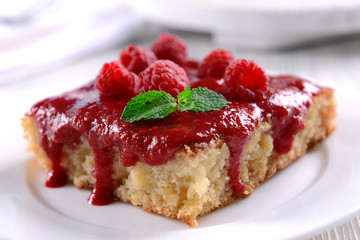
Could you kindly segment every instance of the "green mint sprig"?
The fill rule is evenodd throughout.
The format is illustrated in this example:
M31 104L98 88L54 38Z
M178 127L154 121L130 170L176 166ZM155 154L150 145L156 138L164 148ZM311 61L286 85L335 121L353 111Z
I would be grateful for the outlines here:
M126 122L131 122L138 121L142 119L159 119L164 118L176 110L181 111L188 111L201 112L206 111L219 110L231 103L226 100L224 96L206 88L200 87L193 89L189 87L177 95L177 100L167 93L162 91L151 91L139 94L139 95L133 98L128 103L123 112L121 119Z

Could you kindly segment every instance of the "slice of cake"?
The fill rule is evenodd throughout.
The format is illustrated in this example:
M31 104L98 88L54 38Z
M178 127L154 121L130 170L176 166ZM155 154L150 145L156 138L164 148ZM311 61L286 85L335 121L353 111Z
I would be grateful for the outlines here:
M336 106L332 89L321 87L300 78L288 75L270 76L251 60L237 59L230 52L220 49L214 50L200 62L188 59L186 46L182 40L170 34L163 34L155 41L150 50L132 44L123 50L119 60L105 64L96 79L85 86L58 96L46 99L34 105L22 120L26 138L29 142L29 150L34 152L39 164L49 172L46 182L47 187L60 187L70 182L79 188L92 189L88 202L94 205L104 205L118 200L141 206L147 211L182 220L194 228L197 224L196 218L230 203L235 199L248 197L257 186L301 156L311 147L328 136L334 129L333 122Z

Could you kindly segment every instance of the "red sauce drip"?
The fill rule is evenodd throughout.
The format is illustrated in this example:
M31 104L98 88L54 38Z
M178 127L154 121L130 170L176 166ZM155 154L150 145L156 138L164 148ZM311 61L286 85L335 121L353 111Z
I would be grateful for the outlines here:
M112 167L114 156L114 152L112 148L104 148L101 143L100 145L97 141L96 137L90 140L90 145L93 150L94 154L94 158L95 166L93 170L94 184L92 192L89 198L88 202L93 205L104 205L112 203L114 200L113 192L114 190L114 185L113 180L111 176L113 172Z
M281 154L286 154L291 150L294 137L297 133L305 128L304 120L307 110L310 106L312 101L312 96L319 92L319 88L307 81L291 76L283 75L285 76L281 76L270 78L270 93L265 100L258 103L260 107L264 109L266 113L271 114L272 128L272 134L274 147L274 151Z
M59 161L52 161L52 169L48 174L45 185L52 188L64 186L65 185L67 181L67 177L65 169L61 166Z
M93 190L89 198L89 203L96 205L102 205L110 203L114 200L113 194L114 186L112 175L112 167L114 156L113 146L117 146L120 152L120 162L126 167L134 165L140 160L152 166L162 165L172 158L175 152L179 150L185 145L194 146L201 143L207 143L220 138L226 142L230 150L230 160L229 172L231 188L240 193L244 190L239 171L241 154L245 145L249 142L259 121L265 118L270 118L272 122L272 135L274 139L274 150L280 153L287 153L291 148L294 135L304 128L303 118L311 103L312 95L316 94L319 90L316 86L306 81L290 76L270 77L270 90L266 97L255 102L237 101L232 100L231 105L218 111L202 112L175 112L164 119L139 121L135 123L124 123L120 118L124 108L130 99L122 99L114 97L100 97L93 82L84 87L55 98L49 98L35 105L29 113L35 117L40 133L40 144L52 161L52 170L49 175L46 185L52 187L60 186L66 183L65 171L61 164L61 151L65 143L70 145L79 141L81 134L87 138L94 153L95 166L93 170L94 184ZM221 88L222 80L214 79L202 79L193 83L192 87L202 86L215 90Z

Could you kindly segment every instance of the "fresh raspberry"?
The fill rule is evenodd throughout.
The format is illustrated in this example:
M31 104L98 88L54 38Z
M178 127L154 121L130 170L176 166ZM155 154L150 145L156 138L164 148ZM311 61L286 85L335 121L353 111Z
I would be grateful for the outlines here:
M127 69L118 61L113 61L109 63L105 63L96 78L96 87L102 95L115 95L124 97L133 96L136 82L138 77L133 73L129 73Z
M187 47L183 40L176 36L172 35L168 33L164 33L164 34L159 35L153 44L151 48L152 51L154 52L158 59L165 59L170 60L176 63L180 66L183 66L188 58Z
M216 49L206 56L202 62L199 68L199 71L198 76L201 78L213 77L214 78L222 78L224 75L226 67L234 60L234 55L229 51L222 49Z
M189 59L191 60L187 60L185 63L184 68L187 68L198 69L200 65L199 61L198 61L194 59Z
M152 90L164 91L170 94L176 98L178 94L186 89L189 85L189 80L184 69L180 67L172 61L168 60L158 60L142 72L140 73L139 78L139 84L136 92L139 93L146 92Z
M196 76L198 75L198 71L200 64L197 60L187 60L184 65L183 67L187 74L190 79L193 78L197 78Z
M129 45L121 52L120 57L120 62L126 67L128 71L135 72L133 73L138 74L145 69L150 65L157 60L157 58L153 52L143 47L135 45Z
M246 100L255 100L263 95L264 92L267 91L268 85L268 78L265 73L256 63L251 60L243 59L237 59L231 63L226 69L224 77L224 87L222 91L224 95L233 98L241 99Z

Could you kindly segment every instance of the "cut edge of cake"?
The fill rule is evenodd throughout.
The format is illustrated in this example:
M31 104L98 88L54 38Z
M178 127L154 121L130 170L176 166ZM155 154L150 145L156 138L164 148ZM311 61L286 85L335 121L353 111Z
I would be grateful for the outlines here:
M304 121L306 127L295 136L292 148L287 154L278 154L273 151L273 144L271 134L271 123L268 119L264 119L258 125L250 141L245 147L241 156L240 173L242 182L245 186L244 192L239 196L235 194L229 184L228 168L230 151L225 142L221 139L191 147L185 146L175 154L174 158L161 166L150 166L140 161L135 166L125 167L120 164L118 148L114 147L115 152L113 168L113 178L116 186L114 194L119 200L143 207L145 211L156 213L168 217L180 219L192 227L197 226L197 217L213 211L219 207L227 205L239 197L245 198L251 194L253 190L263 182L304 154L317 143L327 137L336 127L332 124L336 114L336 104L333 90L328 88L321 88L320 93L314 96ZM86 138L82 137L81 142L75 149L64 146L62 164L67 169L68 181L79 188L92 188L94 181L92 175L92 170L94 166L94 157ZM39 135L35 119L27 114L22 120L22 124L25 131L25 137L29 142L27 151L33 151L40 166L48 171L51 171L51 162L44 151L39 145Z

